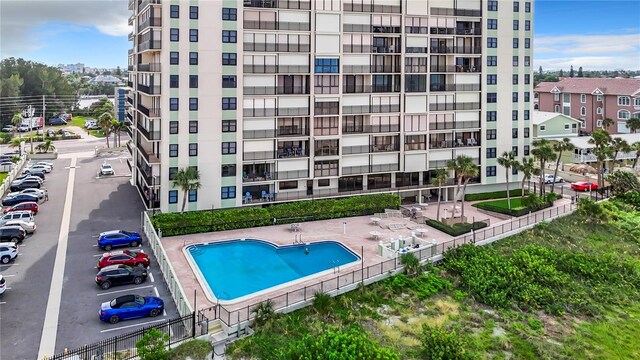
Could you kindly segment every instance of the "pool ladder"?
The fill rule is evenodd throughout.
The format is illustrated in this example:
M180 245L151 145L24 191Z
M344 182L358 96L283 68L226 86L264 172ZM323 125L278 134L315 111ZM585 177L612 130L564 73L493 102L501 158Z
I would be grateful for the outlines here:
M340 272L339 264L339 260L333 260L332 263L333 270L334 274L338 272Z
M302 240L302 236L301 234L297 234L296 233L295 238L293 242L294 246L296 244L304 244Z
M195 247L191 252L190 250L192 256L193 255L199 255L203 253L204 251L205 250L201 247Z

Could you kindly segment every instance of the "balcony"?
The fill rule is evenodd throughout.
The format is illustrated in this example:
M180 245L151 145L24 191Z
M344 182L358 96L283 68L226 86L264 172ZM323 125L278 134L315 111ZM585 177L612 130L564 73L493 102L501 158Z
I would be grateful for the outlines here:
M146 183L147 187L156 187L161 185L161 179L158 175L152 176L152 168L143 162L138 159L136 166L138 172L142 177Z
M274 180L272 173L272 168L273 164L248 164L242 166L242 176L243 182L254 182L269 181Z
M276 130L272 129L266 129L262 130L244 130L243 133L243 138L246 139L255 139L270 138L274 138Z
M155 192L151 191L149 187L143 185L138 181L136 181L136 186L139 192L143 199L146 209L155 209L160 208L160 202L157 195L155 195Z
M430 72L481 72L481 66L463 65L430 65Z
M138 45L138 52L143 52L149 50L160 50L161 48L161 41L159 40L148 40L143 42Z
M456 35L482 35L482 29L480 28L457 28L456 31Z
M370 68L370 72L373 73L401 73L401 66L399 65L371 65Z
M147 163L152 164L159 164L160 162L159 158L154 154L150 151L149 153L140 143L141 142L136 142L136 147L138 151L138 153L142 155L147 162Z
M444 140L436 139L430 139L429 144L429 149L440 149L453 148L476 147L480 147L480 142L477 138L471 137L461 138L457 138L455 141L450 138L444 138ZM479 138L479 133L474 133L474 135ZM463 135L462 133L458 135Z
M268 21L264 21L244 20L244 29L272 30L302 31L310 31L310 23L298 22Z
M242 66L245 73L283 73L287 74L300 73L309 73L310 69L308 65L264 65L246 64Z
M346 1L343 5L343 10L346 12L363 12L367 13L371 12L376 13L401 13L401 6L391 5L375 5L370 3L368 4L360 2L355 2L351 3Z
M428 47L406 47L406 53L422 53L424 54L428 53L429 49Z
M142 104L138 104L137 109L141 112L148 117L152 118L155 117L160 117L160 109L158 108L154 108L150 109Z
M155 85L148 85L138 84L137 89L139 91L146 94L151 95L160 95L161 91L161 87L159 85L153 86Z
M311 10L311 1L300 1L278 0L244 0L244 7L267 8L295 9L304 10Z
M243 155L243 161L265 160L275 159L275 152L273 151L258 151L256 152L244 152Z
M159 63L142 63L137 65L137 71L142 72L160 72L161 70L161 64Z
M389 46L372 46L371 51L372 49L372 53L394 54L399 54L401 51L401 46L399 45L393 45Z
M150 17L139 23L137 29L138 33L142 32L144 30L149 27L161 27L162 25L162 18L160 17Z
M373 133L377 133L400 132L400 124L386 125L373 125L351 124L347 125L343 125L342 130L343 134Z
M453 49L454 53L459 54L482 54L482 48L478 46L454 46Z
M134 10L134 7L136 0L129 0L128 3L128 9L130 10Z
M151 130L146 129L140 122L138 122L137 127L138 131L149 141L154 141L161 140L161 133L160 129L156 130L152 127Z
M450 122L446 121L441 122L433 122L429 123L429 131L448 130L463 129L476 128L480 128L480 121L452 121Z
M298 108L243 108L243 116L248 117L258 117L281 116L305 116L309 115L309 107L300 107Z
M346 146L342 147L342 155L362 154L367 153L390 152L399 151L399 144L395 143L388 144L382 144L366 145Z
M309 89L305 86L263 86L244 86L243 89L243 95L270 95L279 94L277 95L309 94Z
M132 98L128 96L126 98L126 102L131 105L135 105L134 104L133 98Z
M373 52L372 47L371 45L366 45L348 44L344 44L343 47L343 52L346 53L371 53Z
M302 179L309 178L309 171L307 170L292 170L290 171L278 171L276 174L276 179L281 180Z
M134 37L134 33L132 32L128 34L128 39L129 41L133 41L135 36Z
M468 103L445 103L429 104L429 111L441 111L462 110L480 110L480 103L476 102L470 102Z
M430 7L430 14L433 15L459 16L478 17L482 16L482 10L462 9L444 8Z
M279 159L296 158L309 157L309 152L307 151L308 147L308 141L301 141L297 143L305 144L301 146L300 145L296 146L297 145L291 146L279 146L276 152L277 154L277 158Z
M371 67L368 65L344 65L343 68L343 73L349 74L356 73L361 73L366 74L371 73Z
M394 104L392 105L363 105L343 106L342 111L343 114L354 114L375 113L391 113L400 111L400 104Z
M480 91L480 84L430 84L430 91L434 92L451 91Z
M315 157L336 156L340 155L339 154L339 149L338 147L325 146L318 148L315 149L314 154Z
M139 11L143 10L147 5L152 4L161 4L161 0L142 0L140 3L139 7Z
M268 43L248 42L244 42L243 45L243 51L268 52L310 52L310 44L276 43Z
M134 53L134 49L132 48L133 49L128 49L128 56L130 56Z
M399 171L399 166L398 162L393 164L368 165L355 166L347 167L342 167L342 175L344 176L348 175L363 174L384 172L388 172ZM371 189L371 192L381 191L381 189Z

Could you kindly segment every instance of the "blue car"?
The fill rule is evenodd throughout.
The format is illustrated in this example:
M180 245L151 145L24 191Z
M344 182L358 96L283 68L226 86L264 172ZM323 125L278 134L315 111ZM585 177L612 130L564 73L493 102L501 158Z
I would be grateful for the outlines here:
M147 296L145 297L137 295L124 295L107 302L102 303L99 313L100 320L114 324L122 320L135 319L149 316L150 317L155 317L163 312L164 308L164 303L162 299L157 297Z
M36 202L36 204L39 200L37 196L28 194L19 194L14 196L8 197L2 200L2 205L5 206L11 206L25 202Z
M142 239L140 235L136 232L132 232L121 230L114 230L101 233L98 240L98 246L106 251L110 251L114 247L125 246L129 246L136 247L142 243Z

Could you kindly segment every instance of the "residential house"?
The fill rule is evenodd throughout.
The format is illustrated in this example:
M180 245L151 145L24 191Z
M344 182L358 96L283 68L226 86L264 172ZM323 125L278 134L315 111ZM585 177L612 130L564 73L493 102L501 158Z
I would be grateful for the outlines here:
M533 111L532 122L532 130L534 139L542 138L547 139L558 140L567 137L575 137L579 135L579 128L582 121L560 113L537 111Z

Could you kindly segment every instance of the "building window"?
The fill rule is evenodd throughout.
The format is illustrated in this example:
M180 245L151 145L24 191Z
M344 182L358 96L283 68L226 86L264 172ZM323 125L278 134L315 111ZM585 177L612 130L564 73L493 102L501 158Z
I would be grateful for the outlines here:
M528 13L531 11L531 2L525 2L525 12Z
M518 128L513 128L512 131L512 138L517 139L518 137Z
M511 168L512 175L517 175L518 173L518 168L514 167Z
M497 84L497 75L495 74L488 74L487 77L487 84L489 85L493 85Z
M237 130L237 121L235 120L222 120L222 132L236 132Z
M518 119L518 110L512 110L512 121L517 121Z
M497 120L497 111L487 111L486 116L488 122L493 122Z
M530 56L525 56L524 59L524 66L528 67L530 66L530 62L531 60Z
M529 138L530 136L530 129L527 127L525 127L524 130L524 138Z
M192 65L198 65L198 53L196 52L190 52L189 55L189 64Z
M580 115L582 116L586 116L586 107L582 106L580 109Z
M487 1L488 11L498 11L498 1L496 0L494 1Z
M189 98L189 110L192 111L197 111L198 109L198 98Z
M524 102L528 103L529 101L530 103L530 92L524 92Z
M175 176L178 171L178 167L169 167L169 180L174 180L175 178Z
M496 166L487 166L486 169L486 176L491 177L495 177L496 175Z
M225 30L223 30L222 33L222 42L225 43L236 43L237 41L237 31Z
M170 5L170 18L179 18L179 5Z
M603 100L602 95L597 95L596 100L596 101L601 102Z
M197 189L191 189L193 190L189 190L188 195L188 201L191 202L196 202L197 200Z
M629 106L630 104L630 98L627 96L618 96L617 101L618 106Z
M170 41L175 42L179 41L179 29L177 28L170 28Z
M169 121L169 133L172 134L178 134L179 127L178 124L179 124L178 121Z
M517 56L513 56L512 59L512 66L516 67L519 66L519 57Z
M514 1L513 4L513 11L515 12L519 12L519 3L518 1Z
M497 66L497 56L487 56L487 66Z
M490 29L497 29L497 19L487 19L487 28Z
M488 37L490 38L487 38L487 47L490 48L497 48L497 38L492 37Z
M524 77L524 83L526 84L530 84L530 74L525 74Z
M596 114L601 115L602 115L603 112L602 107L597 107L596 112Z
M170 75L170 88L178 88L179 86L179 75Z
M530 110L524 110L524 118L525 122L526 120L530 120Z
M530 38L525 38L524 41L524 46L526 49L530 48L530 42L531 42Z
M191 19L198 19L198 6L190 6L189 10L190 18Z
M190 34L189 36L190 42L198 42L198 29L190 29Z
M559 101L560 99L560 95L559 93L555 93L554 96L554 101Z
M566 123L564 125L564 129L567 130L571 129L570 128L570 124Z
M626 110L619 110L618 113L618 119L623 120L628 120L630 117L630 112Z
M524 145L523 150L523 155L525 156L529 156L530 154L530 146L528 145Z
M519 48L519 39L517 38L513 38L513 48L517 48L515 49Z
M519 20L513 20L513 30L519 30Z
M497 93L487 93L487 103L496 103L497 101Z
M517 103L518 101L518 92L512 92L512 101L513 103Z
M584 120L579 120L580 124L580 128L586 128L586 121Z
M635 99L634 97L634 106L636 107L640 107L640 97L636 97Z
M315 73L339 73L339 59L335 58L315 58Z
M486 157L489 158L496 158L497 150L496 148L487 148L486 151Z
M198 154L198 144L196 143L190 143L189 146L189 156L197 156Z
M497 137L497 130L495 129L487 129L486 132L486 139L489 140L495 140Z
M546 125L541 125L543 124L539 125L539 129L541 132L546 131Z
M221 176L223 177L227 177L236 176L236 165L234 164L226 164L221 166Z
M189 87L192 88L198 88L198 75L190 75L189 78Z
M170 98L170 111L178 111L179 109L179 99L177 98Z
M603 120L597 120L596 123L596 127L601 128L603 127Z
M236 88L237 86L237 76L233 75L223 75L222 78L222 87L225 88Z
M231 199L236 198L236 186L229 186L225 187L222 187L221 190L221 198L224 199Z
M531 27L531 21L529 20L525 20L525 31L530 31Z
M512 151L515 156L518 156L518 146L512 146Z
M222 53L222 65L237 65L237 54L235 53Z
M222 11L222 20L233 21L237 21L237 9L235 8L223 8Z
M235 97L223 97L222 100L222 110L236 110L237 106L237 98Z
M236 154L236 142L222 142L222 154Z
M179 63L179 52L170 52L170 65L178 65Z
M198 133L198 121L189 121L189 133Z
M168 198L169 204L176 204L178 201L178 191L176 190L171 190L167 193L169 194Z
M557 104L555 105L554 106L554 112L559 113L560 113L560 106L561 105Z
M169 147L169 156L172 157L177 157L178 155L178 144L170 144Z
M512 83L513 85L517 85L518 83L518 74L513 74L512 77Z

